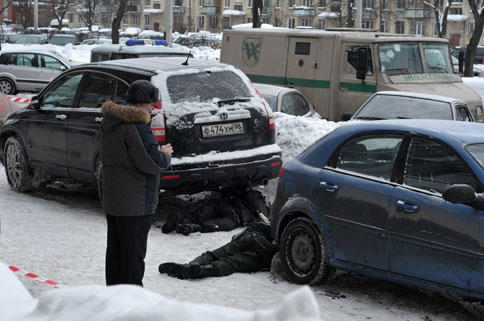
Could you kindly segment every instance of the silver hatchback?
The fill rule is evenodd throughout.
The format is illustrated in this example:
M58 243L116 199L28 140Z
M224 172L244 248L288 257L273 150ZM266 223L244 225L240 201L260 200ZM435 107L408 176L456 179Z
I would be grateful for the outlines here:
M34 49L36 50L22 50L0 51L0 92L7 94L14 94L19 91L40 91L47 84L65 70L69 69L72 64L64 57L54 51Z

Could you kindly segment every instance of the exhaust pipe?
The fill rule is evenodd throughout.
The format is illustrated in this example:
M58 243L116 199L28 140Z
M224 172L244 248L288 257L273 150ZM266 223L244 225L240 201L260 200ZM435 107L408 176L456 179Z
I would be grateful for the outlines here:
M267 185L269 180L267 179L269 178L264 178L262 179L261 180L261 184L265 186L266 185Z

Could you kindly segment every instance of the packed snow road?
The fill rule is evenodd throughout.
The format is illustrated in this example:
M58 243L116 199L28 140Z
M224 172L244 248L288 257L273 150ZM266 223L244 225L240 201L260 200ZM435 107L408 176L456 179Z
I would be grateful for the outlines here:
M0 218L1 222L0 243L0 262L18 267L68 286L95 284L104 285L104 262L106 231L105 216L94 191L45 189L23 194L10 191L3 169L0 165ZM279 304L285 295L300 287L284 281L266 272L247 274L236 274L226 277L197 280L179 280L158 273L158 265L165 261L186 262L204 251L215 248L229 241L232 235L240 231L210 233L206 234L194 233L187 237L180 234L162 234L160 227L167 214L185 208L189 202L171 198L163 199L149 235L144 282L145 288L168 298L199 303L208 303L249 310L270 308ZM473 320L474 318L458 304L435 294L427 294L418 290L343 272L337 272L324 284L311 288L317 299L322 320L434 320ZM45 291L58 291L24 276L17 276L33 297L38 298Z

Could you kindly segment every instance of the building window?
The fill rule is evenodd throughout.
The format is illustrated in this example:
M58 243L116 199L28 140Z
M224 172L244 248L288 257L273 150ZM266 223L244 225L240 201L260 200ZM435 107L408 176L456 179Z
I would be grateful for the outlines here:
M362 0L362 4L363 8L373 8L373 0Z
M405 9L406 5L405 0L397 0L396 6L397 4L397 9Z
M234 3L234 10L243 11L243 6L241 5L235 5Z
M318 29L325 29L325 20L323 19L319 19L318 22Z
M438 27L436 22L434 22L433 25L433 36L436 37L438 36Z
M103 13L105 14L101 14L101 20L103 24L109 24L111 22L110 15L109 13Z
M312 26L312 19L301 19L301 25L304 26Z
M412 34L415 35L419 35L423 36L425 33L425 23L421 21L415 21L413 22L412 23Z
M199 7L202 7L202 4L203 0L199 0Z
M150 22L150 18L149 20L150 16L148 15L144 15L144 24L145 26L149 26Z
M199 16L198 19L198 26L200 27L204 27L204 16Z
M94 15L93 17L93 21L95 24L99 23L99 16L98 15Z
M312 5L311 0L302 0L302 6L309 7L313 6Z
M280 8L280 0L276 0L275 2L275 6L276 8Z
M188 0L187 3L187 7L190 7L191 9L192 5L192 0Z
M211 16L210 19L210 28L217 28L218 26L218 17L216 16Z
M70 13L68 15L68 19L70 23L73 23L74 21L74 14Z
M140 15L133 15L132 18L132 24L135 25L140 25Z
M389 0L380 0L380 6L382 10L388 10L389 8Z
M127 15L126 14L123 18L123 24L126 25L128 24L128 20L129 16Z
M405 21L397 21L395 24L395 33L400 34L404 34L405 32Z
M288 7L291 8L295 6L295 0L289 0L288 3Z
M153 8L156 9L161 9L161 4L157 3L159 4L153 4ZM191 3L191 0L190 1Z
M151 0L145 0L145 6L148 6L149 7L151 3Z
M326 0L318 0L318 7L324 8L325 6L326 8Z
M247 4L248 2L247 7L250 8L252 7L252 0L248 0Z
M80 15L78 15L78 23L82 23L82 16Z
M276 27L280 27L282 26L281 24L281 20L279 18L275 18L274 26Z
M229 8L230 6L230 0L224 0L224 6L225 8Z
M223 17L223 27L224 29L228 29L230 26L230 18L228 17Z
M381 29L379 29L383 32L387 32L389 31L388 28L388 21L381 21Z
M449 14L456 15L462 15L462 8L450 8L449 13Z
M373 21L371 20L362 20L362 24L361 28L369 29L373 29Z
M469 22L468 25L468 32L469 36L467 37L471 38L475 29L475 24L473 22Z
M290 18L289 20L288 18L288 28L295 28L295 20L294 18Z

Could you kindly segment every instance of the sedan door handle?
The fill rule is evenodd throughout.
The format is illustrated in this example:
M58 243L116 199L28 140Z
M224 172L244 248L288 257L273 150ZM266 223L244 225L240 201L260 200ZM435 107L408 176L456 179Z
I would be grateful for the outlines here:
M62 114L58 114L54 117L57 119L61 120L65 120L67 117L66 115Z
M96 117L95 120L95 122L100 123L102 122L103 117Z
M320 183L320 187L327 191L328 192L335 192L339 189L338 185L337 185L330 183L322 181Z
M419 211L419 206L414 204L410 203L400 200L398 200L397 203L397 208L402 211L408 213L415 213Z

